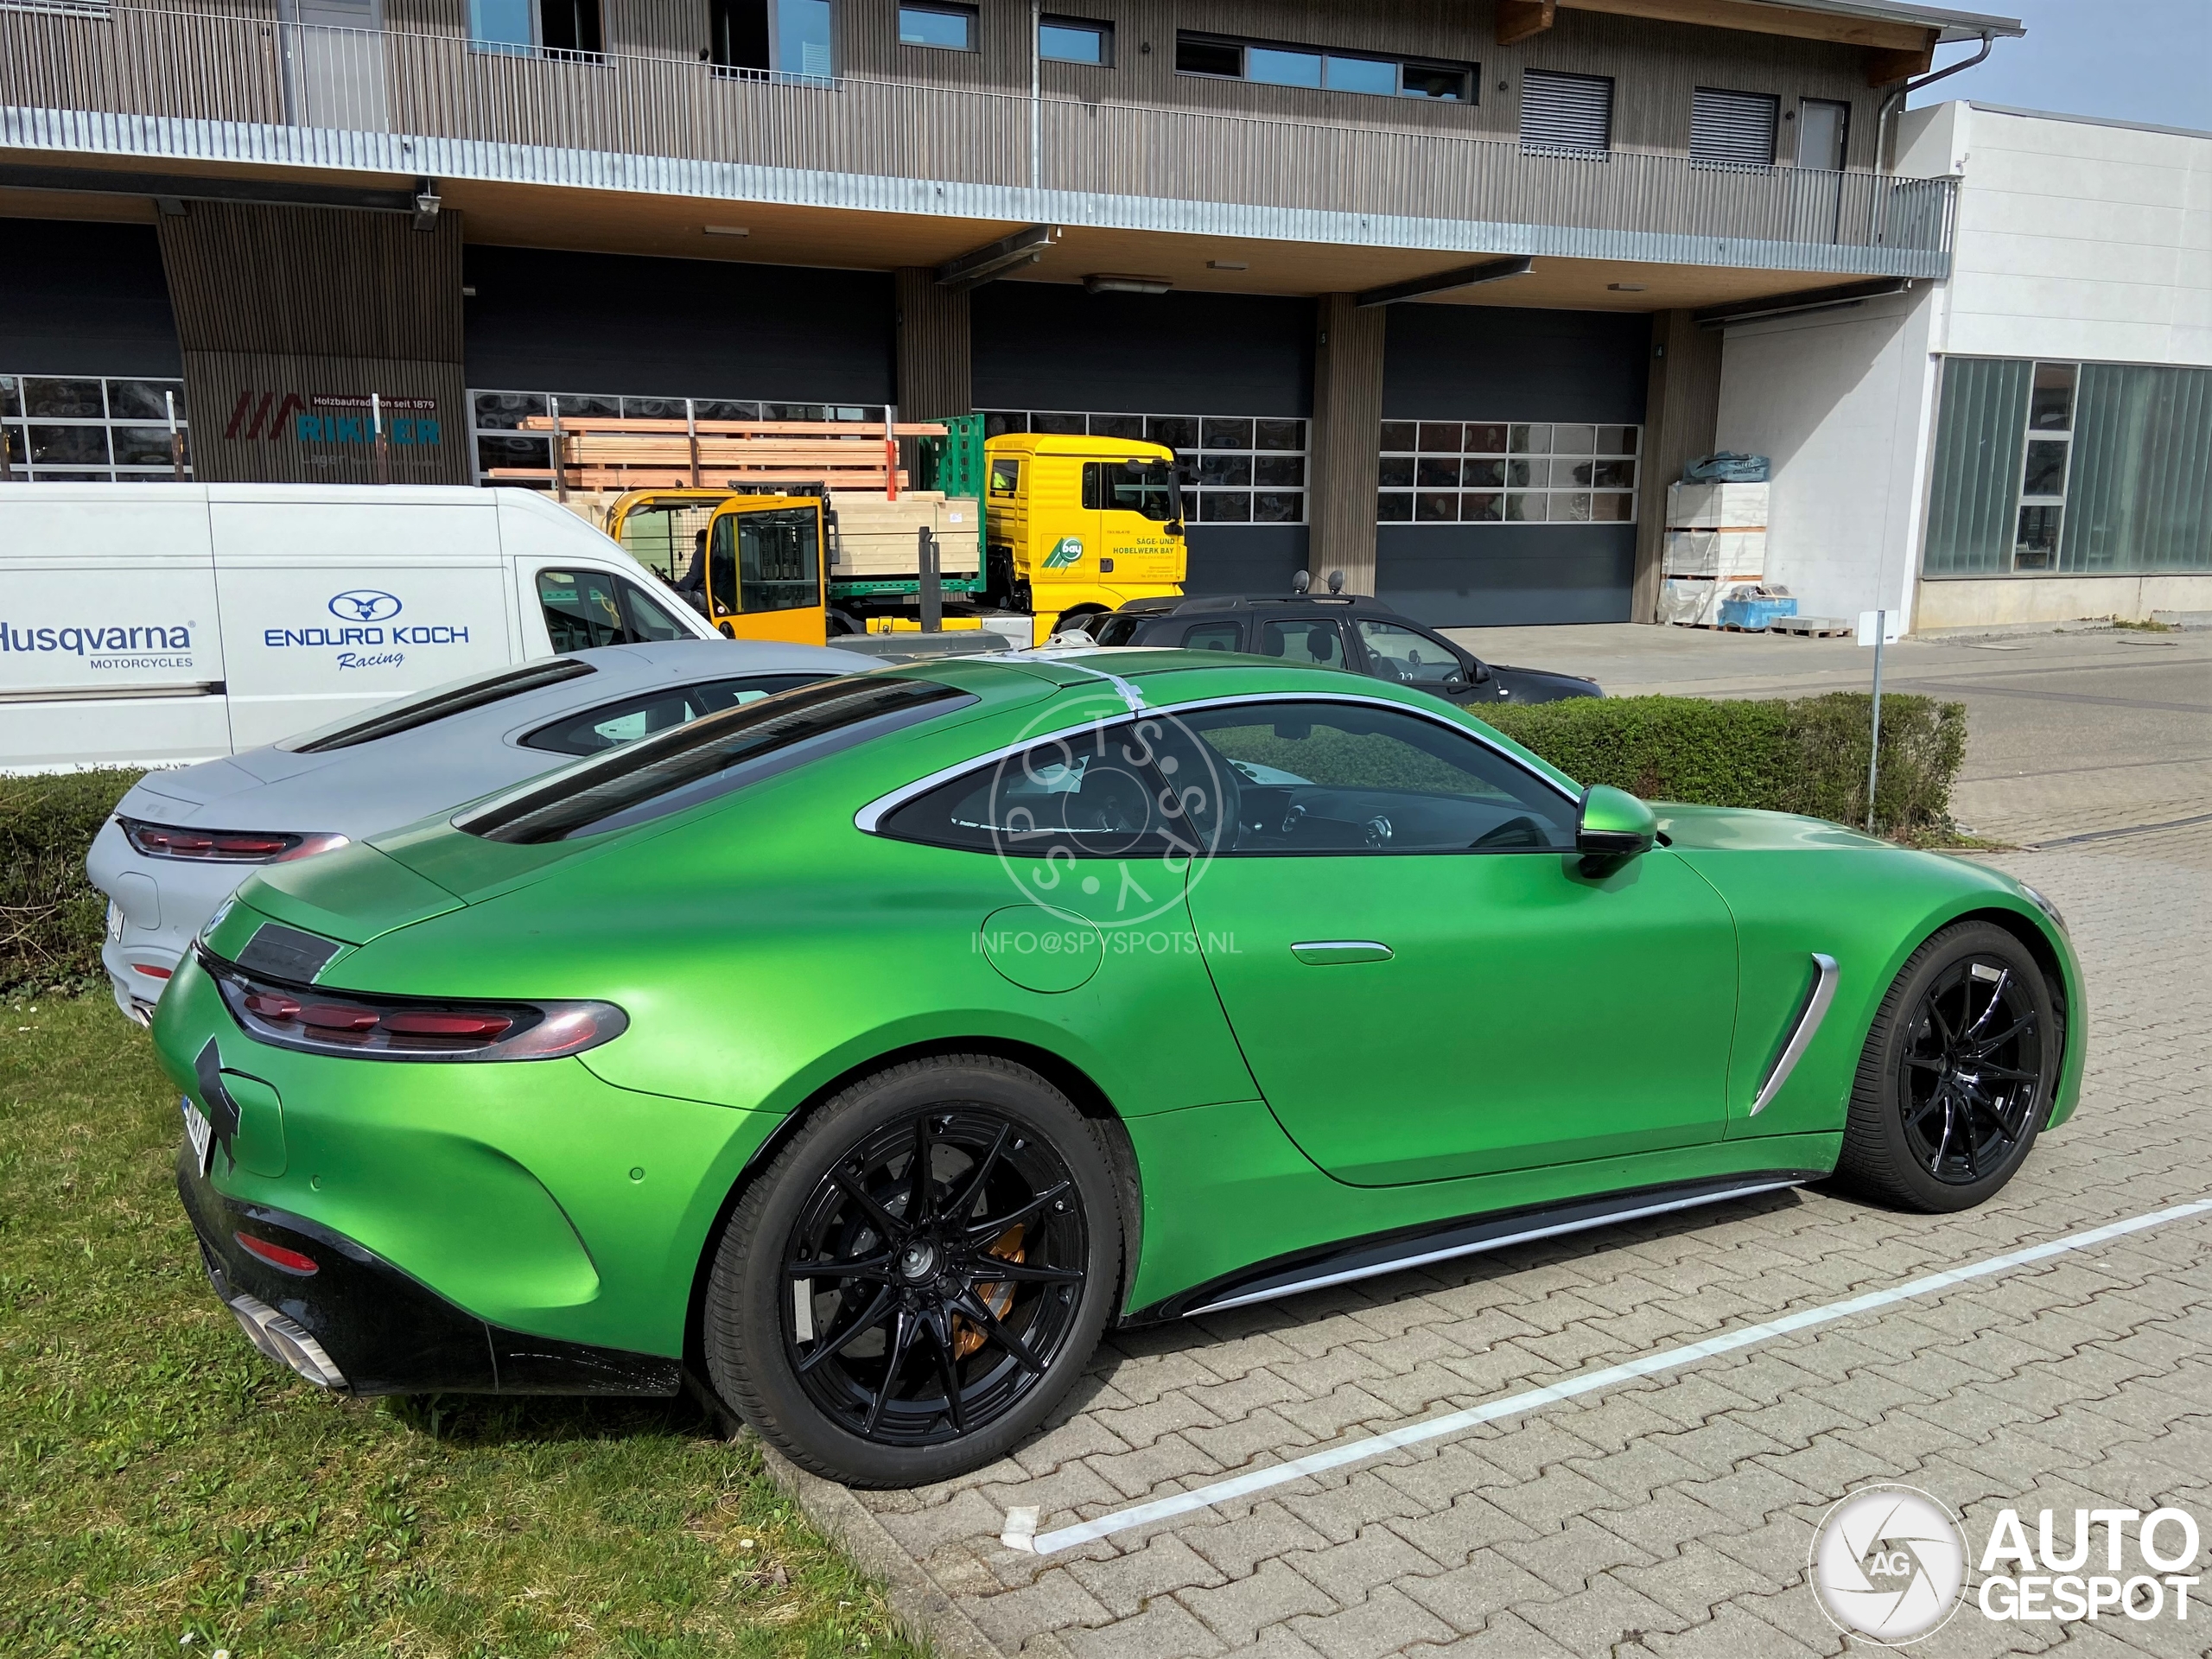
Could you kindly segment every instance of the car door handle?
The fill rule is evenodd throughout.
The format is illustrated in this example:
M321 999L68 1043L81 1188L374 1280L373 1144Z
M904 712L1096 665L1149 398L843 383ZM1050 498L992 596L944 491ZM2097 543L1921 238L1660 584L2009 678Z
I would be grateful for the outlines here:
M1395 955L1390 947L1380 942L1357 940L1325 940L1294 943L1289 948L1299 960L1310 965L1323 965L1389 960Z

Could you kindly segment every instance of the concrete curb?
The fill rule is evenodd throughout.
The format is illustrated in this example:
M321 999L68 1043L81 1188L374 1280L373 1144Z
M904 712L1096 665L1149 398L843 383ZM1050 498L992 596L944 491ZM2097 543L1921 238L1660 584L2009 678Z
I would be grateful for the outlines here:
M907 1637L944 1659L1005 1659L1008 1657L963 1612L849 1489L800 1469L771 1446L756 1440L767 1473L791 1497L812 1524L846 1551L862 1571L883 1581L895 1619Z

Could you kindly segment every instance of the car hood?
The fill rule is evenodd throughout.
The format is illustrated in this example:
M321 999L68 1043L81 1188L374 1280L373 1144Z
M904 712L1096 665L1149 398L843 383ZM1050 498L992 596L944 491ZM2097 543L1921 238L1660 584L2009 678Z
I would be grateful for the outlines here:
M1897 850L1892 843L1827 820L1771 811L1654 802L1659 830L1670 846L1688 849L1764 851L1823 849Z
M1570 696L1604 696L1601 689L1595 680L1554 671L1535 670L1512 665L1491 663L1485 665L1516 689L1541 690Z

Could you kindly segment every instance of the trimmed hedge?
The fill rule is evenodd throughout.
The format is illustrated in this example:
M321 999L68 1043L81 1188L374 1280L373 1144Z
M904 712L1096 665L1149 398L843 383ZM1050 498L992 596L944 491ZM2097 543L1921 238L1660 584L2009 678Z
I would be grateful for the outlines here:
M1482 718L1583 784L1612 785L1649 800L1788 811L1861 826L1865 824L1871 709L1867 693L1835 693L1790 701L1720 701L1672 696L1580 699L1480 711ZM1949 792L1965 753L1965 706L1910 694L1884 696L1876 825L1891 836L1914 840L1950 831Z
M125 791L144 774L141 771L118 769L0 779L0 995L85 990L107 982L99 957L105 928L105 899L86 879L85 860L92 841Z
M1869 699L1865 694L1840 693L1791 701L1718 701L1661 696L1574 700L1484 711L1489 722L1583 784L1608 783L1648 799L1793 811L1857 825L1865 823ZM93 836L141 772L109 770L0 779L0 995L84 989L105 983L99 959L105 900L86 880L83 861ZM1890 834L1911 840L1948 831L1949 789L1965 753L1964 706L1898 694L1885 697L1878 823Z

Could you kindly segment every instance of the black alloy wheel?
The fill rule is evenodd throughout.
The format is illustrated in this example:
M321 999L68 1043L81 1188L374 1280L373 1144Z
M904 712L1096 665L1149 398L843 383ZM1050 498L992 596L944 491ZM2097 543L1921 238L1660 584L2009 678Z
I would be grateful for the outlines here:
M1046 1142L997 1111L965 1105L925 1108L875 1130L819 1181L784 1244L784 1274L793 1287L785 1339L794 1370L821 1410L856 1437L885 1446L929 1446L995 1424L1043 1379L1068 1342L1086 1274L1086 1230L1080 1197L1065 1163Z
M2041 964L2016 934L1991 922L1968 921L1943 929L1922 944L1900 970L1875 1014L1858 1069L1836 1173L1839 1182L1885 1202L1929 1213L1969 1209L1997 1192L2019 1168L2051 1109L2064 1038L2062 1007Z
M856 1486L912 1485L950 1478L992 1462L1038 1427L1077 1378L1120 1295L1122 1258L1122 1199L1103 1129L1035 1071L996 1056L966 1054L907 1060L862 1078L818 1105L741 1194L722 1233L706 1290L702 1332L708 1375L717 1392L770 1443L811 1471Z
M2043 1084L2041 1013L2012 963L1974 954L1950 964L1923 993L1903 1046L1896 1091L1906 1140L1915 1163L1948 1185L1969 1185L2004 1165L2026 1133Z

